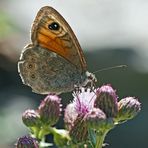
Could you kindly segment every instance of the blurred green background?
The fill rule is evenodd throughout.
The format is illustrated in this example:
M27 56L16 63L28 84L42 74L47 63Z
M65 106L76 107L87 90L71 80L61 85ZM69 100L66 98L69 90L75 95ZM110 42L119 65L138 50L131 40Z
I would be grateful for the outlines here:
M40 102L45 97L31 92L30 88L23 85L17 71L17 64L20 54L20 53L24 46L30 42L30 38L29 33L31 24L39 8L45 5L52 6L58 10L70 24L79 40L84 52L88 66L88 70L91 72L104 68L124 64L128 65L128 68L124 69L116 69L100 72L96 74L98 81L97 86L110 83L115 88L120 99L127 96L136 96L142 104L142 110L137 117L115 128L107 135L106 140L110 148L146 148L148 144L147 138L148 136L148 119L147 115L148 109L148 31L148 2L144 0L139 1L137 0L126 0L122 1L114 0L87 0L89 1L81 0L51 0L53 1L47 0L1 0L0 3L0 148L9 148L14 147L15 140L19 137L25 135L27 131L26 127L22 124L21 115L26 109L36 109ZM72 98L71 93L61 95L62 102L66 104ZM64 126L60 122L57 126L60 128Z

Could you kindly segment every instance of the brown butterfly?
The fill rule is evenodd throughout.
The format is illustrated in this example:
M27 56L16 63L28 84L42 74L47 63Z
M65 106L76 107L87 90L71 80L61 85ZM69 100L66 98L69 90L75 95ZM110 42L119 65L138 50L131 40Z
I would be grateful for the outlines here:
M20 61L18 63L18 70L22 79L23 83L31 87L34 92L41 94L47 94L52 93L59 94L63 92L67 92L73 90L75 86L84 86L88 84L88 82L96 80L93 74L88 72L86 67L86 63L84 57L83 52L76 37L68 24L65 20L56 10L49 6L45 6L40 9L36 17L32 26L31 33L31 39L32 43L26 46L22 52L20 57Z

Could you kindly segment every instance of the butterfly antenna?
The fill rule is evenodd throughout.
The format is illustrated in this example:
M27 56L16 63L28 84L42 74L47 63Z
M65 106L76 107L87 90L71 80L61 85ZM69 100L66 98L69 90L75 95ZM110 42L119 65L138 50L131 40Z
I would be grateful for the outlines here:
M92 73L94 73L94 74L99 72L113 69L120 68L127 68L127 65L116 65L118 66L109 67L98 70Z

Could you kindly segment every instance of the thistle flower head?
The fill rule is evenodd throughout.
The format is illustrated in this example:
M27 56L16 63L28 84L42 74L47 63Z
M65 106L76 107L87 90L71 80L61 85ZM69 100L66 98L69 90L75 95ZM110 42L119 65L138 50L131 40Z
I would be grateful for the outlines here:
M36 139L28 136L24 136L20 138L19 138L16 145L16 148L39 148L39 147L38 143Z
M117 100L117 96L114 89L109 85L104 85L98 89L97 88L97 92L96 90L97 97L95 101L95 107L98 108L99 108L106 114L107 118L110 117L114 117L116 116L118 111Z
M88 127L95 129L97 129L101 127L99 126L103 124L102 123L106 120L106 116L104 112L98 108L93 108L93 110L86 115L85 118L85 119L87 123Z
M80 115L84 115L86 114L93 109L94 105L94 102L96 98L96 96L95 91L97 90L92 91L89 89L82 88L80 93L75 93L73 94L74 98L73 103L75 107L76 112Z
M119 109L118 114L116 120L119 122L125 121L131 119L136 116L141 109L141 104L138 100L133 97L127 97L123 99L121 99L118 103L118 111Z
M99 131L103 130L102 131L113 128L114 126L114 124L112 118L107 118L105 113L101 110L98 108L92 108L94 109L85 116L86 123L87 121L87 126L90 128L94 129L98 131Z
M24 124L28 127L39 127L40 125L40 118L39 120L40 117L38 113L39 112L34 111L36 110L31 110L29 109L25 111L22 116L22 120Z
M70 136L75 143L79 142L83 142L87 140L88 140L88 128L86 122L84 118L85 115L93 109L94 105L94 101L96 97L95 91L95 89L93 93L90 89L81 88L81 90L80 92L76 92L73 94L74 98L73 102L68 105L65 110L65 120L64 120L68 128Z
M40 118L42 122L43 123L47 125L54 125L58 120L60 115L61 107L60 109L61 105L60 103L61 99L58 96L54 95L48 95L41 103L38 109L39 114L40 116Z

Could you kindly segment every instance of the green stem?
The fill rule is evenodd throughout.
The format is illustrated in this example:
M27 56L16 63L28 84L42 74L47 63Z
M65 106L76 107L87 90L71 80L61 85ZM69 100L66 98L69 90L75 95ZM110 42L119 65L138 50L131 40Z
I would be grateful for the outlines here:
M36 127L31 127L30 129L31 131L31 135L32 133L33 137L38 139L38 136L40 129Z
M102 148L105 137L108 132L109 131L104 130L106 131L100 131L96 133L96 143L95 148Z
M39 132L38 137L40 139L44 138L44 136L50 133L51 128L49 127L45 127L47 126L43 127Z

